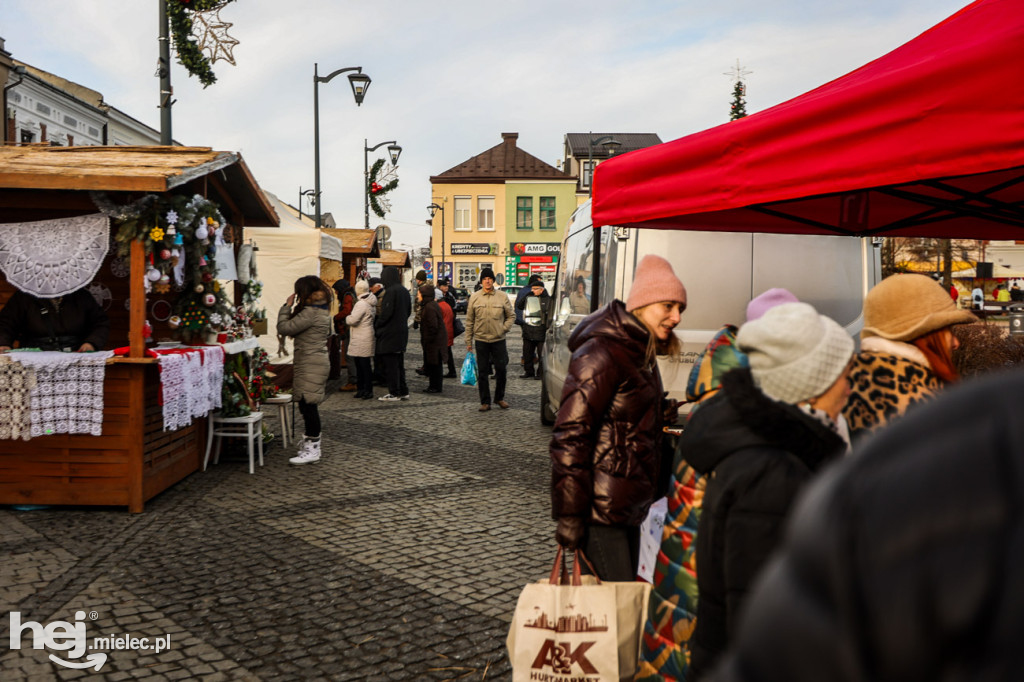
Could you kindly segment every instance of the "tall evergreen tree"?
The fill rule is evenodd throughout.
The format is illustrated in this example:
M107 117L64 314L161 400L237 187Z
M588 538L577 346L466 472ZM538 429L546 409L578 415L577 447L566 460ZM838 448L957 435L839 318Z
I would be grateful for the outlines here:
M747 116L745 100L745 83L741 80L737 79L733 91L733 99L730 108L730 122Z

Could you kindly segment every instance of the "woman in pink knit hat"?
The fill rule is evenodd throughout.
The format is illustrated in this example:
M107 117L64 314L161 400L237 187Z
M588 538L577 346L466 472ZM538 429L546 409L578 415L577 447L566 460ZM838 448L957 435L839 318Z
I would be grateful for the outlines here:
M552 515L557 521L556 539L564 548L584 550L602 580L627 581L635 579L639 557L639 528L652 501L664 494L670 462L663 460L660 440L666 413L676 408L666 400L655 356L679 353L680 345L674 331L686 306L686 290L666 259L650 254L640 261L627 302L615 300L582 320L568 341L572 355L551 440L552 478Z

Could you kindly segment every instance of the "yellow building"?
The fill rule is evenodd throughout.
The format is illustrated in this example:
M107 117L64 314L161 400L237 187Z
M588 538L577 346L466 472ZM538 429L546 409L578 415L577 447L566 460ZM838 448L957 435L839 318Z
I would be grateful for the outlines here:
M564 229L575 208L576 177L565 173L517 147L518 133L503 133L501 143L436 176L431 177L431 202L439 207L432 219L431 244L432 266L445 268L441 274L452 278L454 286L472 290L483 267L494 269L498 285L522 286L533 273L553 281Z

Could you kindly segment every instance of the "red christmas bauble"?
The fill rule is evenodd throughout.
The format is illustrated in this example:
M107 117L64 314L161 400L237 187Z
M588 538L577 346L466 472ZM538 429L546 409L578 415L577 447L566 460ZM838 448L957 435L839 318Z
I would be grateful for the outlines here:
M383 187L376 182L371 183L371 191L374 195L375 194L380 192L382 188Z

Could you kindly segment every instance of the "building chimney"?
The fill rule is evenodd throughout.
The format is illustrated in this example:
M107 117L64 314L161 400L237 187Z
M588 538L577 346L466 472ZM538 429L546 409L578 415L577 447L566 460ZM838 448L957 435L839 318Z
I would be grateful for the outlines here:
M505 144L512 147L516 147L516 141L518 137L518 133L513 132L511 133L502 133L502 138Z

